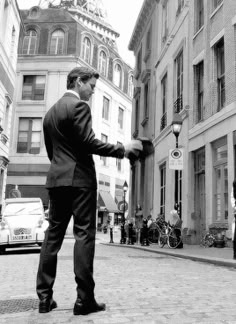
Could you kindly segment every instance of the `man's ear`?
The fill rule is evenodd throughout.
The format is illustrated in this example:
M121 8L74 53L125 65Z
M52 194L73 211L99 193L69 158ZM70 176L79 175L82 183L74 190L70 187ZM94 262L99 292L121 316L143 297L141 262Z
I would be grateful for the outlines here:
M80 78L78 76L77 81L78 85L81 86L82 84L82 82Z

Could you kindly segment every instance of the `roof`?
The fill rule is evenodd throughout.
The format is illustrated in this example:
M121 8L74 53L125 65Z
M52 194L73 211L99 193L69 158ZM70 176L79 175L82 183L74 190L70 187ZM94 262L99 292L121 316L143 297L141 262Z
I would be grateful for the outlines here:
M99 192L98 201L99 206L105 208L108 212L115 213L119 213L119 211L115 202L113 198L110 193L110 192L100 190Z

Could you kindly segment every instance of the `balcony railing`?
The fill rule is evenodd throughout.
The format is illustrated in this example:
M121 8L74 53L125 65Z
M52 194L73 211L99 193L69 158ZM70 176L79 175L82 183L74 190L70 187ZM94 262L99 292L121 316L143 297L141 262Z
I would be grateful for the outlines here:
M167 125L167 113L166 112L162 115L160 123L160 131L162 131Z
M183 108L182 95L180 95L176 100L174 103L174 111L175 113L179 113Z

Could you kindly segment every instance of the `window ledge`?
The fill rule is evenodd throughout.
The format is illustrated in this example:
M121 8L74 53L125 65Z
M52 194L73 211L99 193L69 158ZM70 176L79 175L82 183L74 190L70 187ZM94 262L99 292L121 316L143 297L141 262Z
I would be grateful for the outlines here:
M224 2L223 0L214 10L211 14L210 17L210 19L218 12L223 5L223 1Z
M147 122L148 122L149 118L150 117L145 117L141 123L142 126L144 127Z
M1 133L1 142L4 144L6 144L8 140L9 139L7 135L3 133Z
M204 28L204 26L205 25L201 26L201 28L196 31L193 37L193 40L199 35Z

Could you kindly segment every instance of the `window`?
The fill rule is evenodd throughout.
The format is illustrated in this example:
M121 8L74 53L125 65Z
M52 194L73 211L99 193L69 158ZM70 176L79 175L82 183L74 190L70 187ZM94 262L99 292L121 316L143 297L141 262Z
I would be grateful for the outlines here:
M8 135L9 121L10 105L10 103L7 99L6 101L6 105L5 109L4 118L3 124L4 132L7 136Z
M142 67L142 47L141 47L138 53L136 60L136 69L135 78L137 79L139 77Z
M145 108L144 112L144 116L145 114L144 118L147 119L149 115L149 80L144 86L144 110Z
M227 143L226 138L222 138L213 144L214 160L214 169L215 175L214 180L215 178L214 192L215 218L216 221L224 221L228 220L228 176L227 159L228 155L227 148Z
M123 128L124 124L123 126L124 120L124 108L123 110L120 106L119 108L118 115L118 120L119 128L122 129L123 129Z
M103 134L101 134L101 141L105 143L108 143L108 136ZM101 156L100 157L101 162L102 160L102 165L105 166L107 165L107 157Z
M106 120L109 120L109 99L105 97L103 97L103 105L102 114L102 118Z
M117 158L116 161L116 166L118 171L122 171L122 160ZM121 144L122 146L122 143L121 142L117 142L117 144Z
M195 26L196 26L195 30L196 32L203 26L204 22L204 11L203 0L195 0Z
M11 42L11 49L10 56L12 60L14 57L14 55L16 47L15 44L16 46L16 32L14 27L14 25L12 29Z
M161 96L162 110L162 114L160 126L160 131L162 131L167 125L167 74L165 74L161 81Z
M215 10L223 1L224 0L213 0L213 10Z
M166 163L165 163L160 166L160 214L165 215L165 205L166 187Z
M89 38L87 37L86 36L83 40L82 47L82 58L88 63L90 63L91 53L91 42Z
M103 75L106 76L107 64L107 56L105 52L103 51L101 51L99 55L99 64L98 68L99 72Z
M63 31L59 29L55 31L54 31L51 36L50 49L50 54L63 54L64 44L64 35L65 37L64 31Z
M201 121L203 118L203 106L204 88L204 65L203 61L197 65L195 66L196 82L196 99L197 117L197 122Z
M167 8L168 3L167 0L164 5L162 7L162 42L164 43L166 41L168 34L168 6Z
M130 75L128 81L128 95L131 97L133 97L133 75Z
M23 40L23 43L22 54L30 55L34 55L36 51L37 35L36 31L32 29L33 30L28 30L26 33L26 35Z
M41 135L42 125L42 118L20 118L19 121L18 142L17 140L17 153L22 153L39 154L40 152Z
M22 100L44 100L45 85L45 81L46 77L42 75L38 76L32 75L27 75L23 76L23 85L22 96Z
M150 27L147 33L146 40L146 52L151 50L151 27Z
M121 88L122 86L122 70L120 65L118 64L116 64L114 70L114 83L117 87Z
M176 99L174 105L174 110L177 114L178 113L182 110L183 106L182 102L183 84L183 51L181 51L175 60L175 65L176 83Z
M224 45L224 39L222 39L216 44L215 49L216 56L217 72L217 81L218 101L218 111L222 109L224 107L225 103L225 64Z
M138 132L139 128L139 114L140 102L140 98L138 97L135 102L135 132Z

